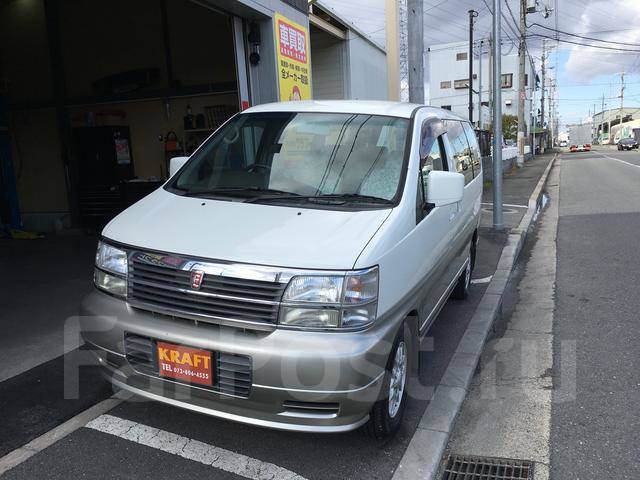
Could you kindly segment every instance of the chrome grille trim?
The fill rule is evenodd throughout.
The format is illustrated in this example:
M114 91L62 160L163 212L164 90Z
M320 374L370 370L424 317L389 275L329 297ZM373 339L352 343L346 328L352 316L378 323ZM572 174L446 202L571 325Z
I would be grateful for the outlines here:
M204 297L208 297L226 300L234 300L267 305L276 305L280 303L277 301L266 300L255 298L251 298L210 293L206 291L198 290L193 290L182 288L175 288L170 286L164 285L161 286L154 282L149 282L144 280L136 279L136 283L149 286L165 289L169 291L175 291L192 295L199 295Z
M257 329L269 330L274 329L278 319L280 302L287 283L277 281L278 275L261 275L257 278L246 278L248 273L253 267L239 266L235 264L227 265L213 263L209 264L179 256L131 251L129 255L128 294L127 300L132 306L167 315L189 318L194 320ZM201 270L206 273L199 289L191 288L191 270ZM242 277L226 276L230 273L242 274Z

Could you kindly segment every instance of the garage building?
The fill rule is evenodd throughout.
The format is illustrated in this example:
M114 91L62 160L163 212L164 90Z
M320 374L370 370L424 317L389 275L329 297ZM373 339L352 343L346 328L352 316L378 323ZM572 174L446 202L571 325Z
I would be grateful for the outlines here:
M96 231L115 214L156 187L166 178L168 158L191 153L218 125L248 105L280 100L277 43L278 15L307 32L308 46L308 6L306 0L127 0L95 1L73 0L0 0L0 160L1 166L0 223L18 229L46 232L76 229Z

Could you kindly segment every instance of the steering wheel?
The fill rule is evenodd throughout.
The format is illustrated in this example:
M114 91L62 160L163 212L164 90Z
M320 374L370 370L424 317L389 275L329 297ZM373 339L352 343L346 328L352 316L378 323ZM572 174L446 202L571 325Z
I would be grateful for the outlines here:
M270 165L262 164L258 164L254 163L254 164L248 166L244 169L248 172L251 172L256 169L263 169L269 171L271 170L271 166Z

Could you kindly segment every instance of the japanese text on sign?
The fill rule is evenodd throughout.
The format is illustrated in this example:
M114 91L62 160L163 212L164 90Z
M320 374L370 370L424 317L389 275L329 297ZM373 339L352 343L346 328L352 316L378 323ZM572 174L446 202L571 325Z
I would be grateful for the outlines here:
M303 100L311 99L311 78L309 62L309 44L308 29L293 22L280 14L276 14L275 21L277 27L276 36L276 51L278 59L278 70L280 97L280 101Z

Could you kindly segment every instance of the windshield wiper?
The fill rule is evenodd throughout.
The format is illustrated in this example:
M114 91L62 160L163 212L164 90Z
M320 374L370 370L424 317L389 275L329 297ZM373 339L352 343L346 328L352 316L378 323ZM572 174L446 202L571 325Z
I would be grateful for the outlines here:
M259 196L249 199L244 203L253 203L265 201L283 201L287 200L304 201L312 203L331 204L336 204L340 205L348 202L369 203L393 204L393 201L384 198L372 196L353 193L346 193L342 194L332 194L310 195L269 195Z
M318 198L323 199L344 199L349 201L366 202L386 204L393 204L393 201L380 197L373 196L369 195L365 195L354 193L346 193L342 194L326 194L318 196Z
M210 189L189 191L185 192L184 195L191 196L205 196L209 195L218 196L247 196L254 197L257 191L259 194L256 198L263 196L262 194L268 194L268 196L275 195L297 196L295 193L280 190L254 186L237 187L229 186L223 186Z

